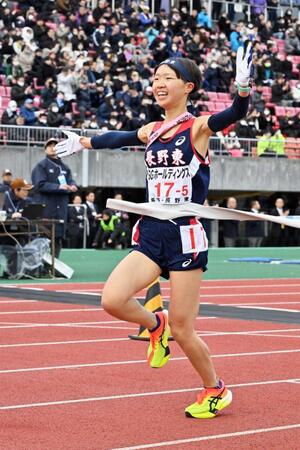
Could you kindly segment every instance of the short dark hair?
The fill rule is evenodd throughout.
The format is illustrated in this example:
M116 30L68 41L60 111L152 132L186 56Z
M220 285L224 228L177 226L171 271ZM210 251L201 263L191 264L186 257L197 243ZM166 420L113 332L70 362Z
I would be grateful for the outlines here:
M185 69L188 73L190 77L190 81L194 84L194 86L193 90L190 95L195 92L196 92L200 89L201 85L201 73L198 66L197 65L194 61L188 58L176 58L176 59L180 64L184 66ZM177 78L181 79L186 82L189 82L183 76L174 66L167 64L176 74ZM155 74L157 70L160 65L163 65L164 61L155 68L154 73Z

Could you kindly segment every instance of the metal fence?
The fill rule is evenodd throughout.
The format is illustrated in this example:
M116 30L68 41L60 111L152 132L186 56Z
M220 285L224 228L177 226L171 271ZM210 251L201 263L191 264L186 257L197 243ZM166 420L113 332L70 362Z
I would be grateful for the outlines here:
M0 148L9 148L9 146L20 147L25 150L31 147L42 147L49 138L54 137L58 139L62 139L66 138L61 128L32 127L26 126L0 125ZM263 139L250 139L238 137L234 137L226 136L221 138L215 136L210 138L209 145L209 149L212 155L219 156L246 157L257 157L257 147L261 145L271 150L264 152L264 155L268 154L274 156L281 156L278 152L274 151L274 140ZM278 145L284 146L285 155L291 158L300 159L300 139L289 138L285 140L283 145L281 139L278 139ZM98 133L94 130L84 129L68 129L84 136L90 137ZM144 147L136 147L128 148L128 151L143 151Z

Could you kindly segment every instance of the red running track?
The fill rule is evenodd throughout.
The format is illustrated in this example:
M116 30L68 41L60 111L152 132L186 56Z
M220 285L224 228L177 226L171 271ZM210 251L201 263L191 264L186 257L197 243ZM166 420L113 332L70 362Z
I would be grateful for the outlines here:
M138 331L136 325L115 320L98 308L84 306L36 302L10 303L13 299L1 298L0 303L0 373L1 389L0 412L0 447L6 450L102 450L121 448L184 449L237 449L298 450L300 439L299 401L300 397L300 328L292 325L209 318L199 318L196 323L197 330L209 345L218 371L232 388L234 395L234 404L214 420L199 421L185 418L183 411L186 405L193 401L198 390L199 379L176 344L171 342L172 358L165 368L158 370L149 369L144 360L147 343L128 340L127 334ZM225 291L230 293L229 284ZM93 285L84 288L93 289Z

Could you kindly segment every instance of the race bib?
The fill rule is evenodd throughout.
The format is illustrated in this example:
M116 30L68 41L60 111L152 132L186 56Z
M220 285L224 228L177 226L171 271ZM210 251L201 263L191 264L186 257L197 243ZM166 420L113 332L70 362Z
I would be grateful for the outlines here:
M192 179L189 166L182 166L180 167L171 167L165 168L161 167L155 168L148 168L147 175L149 201L152 202L167 204L179 204L191 201L192 193Z
M180 226L180 231L182 246L182 254L193 253L199 253L208 250L208 242L205 231L201 223L198 223L194 225Z
M65 175L62 174L58 176L58 181L60 185L63 185L67 184L67 183Z

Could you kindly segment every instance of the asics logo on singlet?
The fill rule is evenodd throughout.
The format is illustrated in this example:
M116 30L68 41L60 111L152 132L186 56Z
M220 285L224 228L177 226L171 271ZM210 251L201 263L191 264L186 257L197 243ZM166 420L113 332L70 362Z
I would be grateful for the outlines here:
M185 142L186 138L187 137L183 136L179 138L175 143L176 146L180 146L181 145Z
M188 266L192 261L192 259L188 259L190 260L187 260L182 263L182 267L184 268Z

